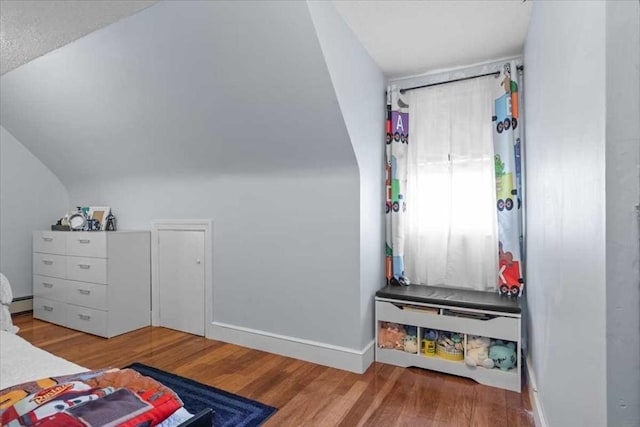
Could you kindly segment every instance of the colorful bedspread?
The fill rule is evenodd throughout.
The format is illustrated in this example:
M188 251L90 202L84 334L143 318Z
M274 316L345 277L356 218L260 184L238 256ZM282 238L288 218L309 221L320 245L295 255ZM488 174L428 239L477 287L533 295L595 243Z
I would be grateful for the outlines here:
M45 379L17 385L0 391L0 418L2 426L67 427L93 427L122 426L126 427L153 426L159 424L182 406L182 401L173 391L151 378L146 377L131 369L108 369Z

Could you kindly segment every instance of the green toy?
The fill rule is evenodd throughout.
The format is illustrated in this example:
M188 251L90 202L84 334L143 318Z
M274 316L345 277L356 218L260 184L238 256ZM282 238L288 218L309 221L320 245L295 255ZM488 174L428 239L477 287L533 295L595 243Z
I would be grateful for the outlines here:
M489 358L493 360L495 366L505 371L514 368L517 360L515 348L515 343L511 342L505 343L499 340L492 344L489 350Z

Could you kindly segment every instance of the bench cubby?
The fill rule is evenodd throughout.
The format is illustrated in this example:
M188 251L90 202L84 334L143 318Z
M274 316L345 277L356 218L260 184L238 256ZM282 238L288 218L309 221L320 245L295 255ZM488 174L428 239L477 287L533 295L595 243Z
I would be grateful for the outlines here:
M375 300L376 328L376 361L404 367L418 367L470 378L483 384L519 392L521 391L521 317L520 302L518 298L503 296L492 293L417 285L399 287L389 286L377 292ZM515 343L516 366L506 371L498 368L488 369L480 366L476 367L467 365L464 360L454 360L437 355L427 355L424 346L419 345L427 330L445 331L454 333L462 338L462 346L466 357L467 338L473 335ZM379 331L381 326L389 323L397 324L417 332L418 353L411 353L401 349L383 348L379 345Z

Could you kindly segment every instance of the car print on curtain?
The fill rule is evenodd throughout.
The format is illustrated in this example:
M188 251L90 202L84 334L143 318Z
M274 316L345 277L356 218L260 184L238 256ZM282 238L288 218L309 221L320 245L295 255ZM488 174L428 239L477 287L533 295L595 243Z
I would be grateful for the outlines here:
M398 285L409 285L409 279L404 276L404 252L405 232L403 224L406 210L407 160L407 149L409 141L409 122L408 105L401 96L400 92L394 85L387 90L386 146L386 204L385 208L386 230L386 272L387 284Z
M495 158L495 167L499 252L498 281L497 287L500 293L521 297L524 284L522 272L521 243L522 218L521 187L521 163L520 152L521 146L518 83L515 63L509 62L504 64L500 78L501 94L494 102L493 131Z

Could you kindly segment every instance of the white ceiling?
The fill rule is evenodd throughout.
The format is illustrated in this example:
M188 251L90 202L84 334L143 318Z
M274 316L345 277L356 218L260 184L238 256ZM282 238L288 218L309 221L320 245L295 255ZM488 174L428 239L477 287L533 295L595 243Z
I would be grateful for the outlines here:
M156 2L156 0L0 0L0 76L36 58L142 9Z
M396 77L422 73L427 71L464 65L521 54L529 23L532 1L512 0L490 1L481 0L467 1L401 1L342 1L334 0L334 4L347 23L376 62L387 76Z
M334 0L334 5L369 53L387 76L394 77L416 74L436 69L447 68L521 54L527 30L532 2L517 0L488 1L484 0L426 0L420 1L388 0L344 1ZM0 75L5 73L42 55L153 4L158 0L0 0Z

